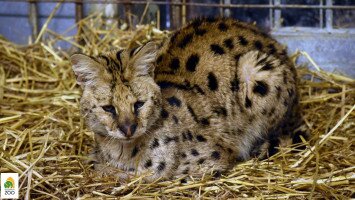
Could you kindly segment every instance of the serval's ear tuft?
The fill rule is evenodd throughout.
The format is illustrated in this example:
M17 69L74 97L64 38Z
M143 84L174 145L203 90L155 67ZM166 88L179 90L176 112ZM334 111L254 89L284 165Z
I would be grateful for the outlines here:
M83 87L87 85L91 85L92 84L97 80L101 78L107 74L105 74L106 70L105 67L90 57L82 54L75 54L71 56L71 58L72 68L75 74L77 79L77 83Z
M155 67L154 65L157 53L157 48L158 50L157 44L153 42L148 42L148 43L135 49L132 56L133 62L133 66L135 70L135 72L137 76L146 75L151 75L153 72Z

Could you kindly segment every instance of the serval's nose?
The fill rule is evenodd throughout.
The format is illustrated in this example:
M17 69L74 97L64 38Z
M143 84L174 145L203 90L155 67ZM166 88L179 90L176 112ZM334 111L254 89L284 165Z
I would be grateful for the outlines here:
M121 124L118 126L119 128L127 138L129 138L133 136L135 132L137 127L137 123L133 122L134 123L126 121L124 124Z

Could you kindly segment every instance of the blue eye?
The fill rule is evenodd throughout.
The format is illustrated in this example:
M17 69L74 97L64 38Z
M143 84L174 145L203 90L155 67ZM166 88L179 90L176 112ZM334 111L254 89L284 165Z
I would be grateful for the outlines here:
M143 106L145 102L141 101L138 101L134 103L134 112L137 116L138 112L138 108L139 109Z
M110 114L116 115L116 111L114 106L110 105L105 105L107 106L102 106L102 109L107 112L112 113Z

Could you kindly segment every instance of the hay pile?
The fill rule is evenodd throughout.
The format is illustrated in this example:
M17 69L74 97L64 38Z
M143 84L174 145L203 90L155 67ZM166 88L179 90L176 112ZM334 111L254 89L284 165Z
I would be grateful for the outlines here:
M148 25L138 27L136 31L126 31L116 28L107 28L100 16L92 16L80 22L81 31L80 40L85 42L85 46L72 41L73 38L59 35L47 29L42 32L49 37L42 43L21 47L0 38L0 172L16 172L20 174L20 198L37 199L84 199L124 197L129 198L203 198L207 199L224 198L278 199L331 198L341 199L354 197L355 187L355 111L355 80L342 76L324 72L315 66L316 71L310 71L305 68L298 69L301 78L307 75L309 79L302 79L300 89L304 116L312 132L312 140L306 143L307 149L296 154L289 153L292 147L285 149L271 158L263 161L252 160L236 166L231 172L216 180L206 177L201 180L196 179L185 184L175 181L156 182L147 184L142 182L140 176L127 183L121 183L109 177L99 177L85 161L94 143L92 133L85 129L83 121L80 117L78 107L80 88L76 85L69 61L69 53L53 48L54 43L60 40L68 41L78 50L88 54L95 55L113 46L120 48L128 46L133 42L138 42L166 37L167 34ZM295 55L308 57L307 53L302 52Z

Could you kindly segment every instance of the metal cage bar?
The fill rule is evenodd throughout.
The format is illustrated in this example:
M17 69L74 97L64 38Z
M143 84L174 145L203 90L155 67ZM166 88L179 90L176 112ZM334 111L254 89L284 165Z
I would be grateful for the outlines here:
M160 5L187 6L212 7L229 8L258 8L263 9L267 8L282 9L290 8L301 9L338 9L351 10L355 10L355 5L315 5L293 4L282 4L278 5L262 4L227 4L205 3L199 3L185 2L187 3L178 2L154 1L154 4ZM114 4L112 3L121 4L125 4L129 3L136 4L147 4L147 1L141 1L119 0L104 0L106 1L98 0L85 0L85 4ZM36 2L56 3L60 2L65 3L79 3L83 0L36 0ZM0 0L0 2L29 2L29 0Z
M333 29L333 10L328 8L327 10L326 8L326 28L329 32L330 31ZM326 0L326 5L331 7L333 4L333 0Z
M231 8L241 8L264 9L269 9L270 15L269 14L270 25L272 29L276 30L282 27L282 10L291 8L294 9L319 9L319 27L324 28L329 31L333 30L333 9L348 10L355 10L355 6L351 5L333 5L332 0L320 0L318 5L288 4L281 3L281 0L269 0L269 4L232 4L230 0L220 0L220 4L214 3L196 3L185 0L175 0L171 1L150 1L149 4L164 5L169 5L171 9L169 18L171 27L177 27L181 24L186 24L186 10L187 6L204 7L216 7L221 9L223 16L231 16ZM83 4L92 4L96 3L103 4L109 4L114 3L124 5L126 16L126 21L129 26L132 26L131 15L131 5L137 5L148 4L148 1L122 0L84 0L86 1L80 0L0 0L0 2L26 2L30 3L30 21L33 28L33 36L37 35L38 30L37 9L37 3L41 2L52 3L62 2L63 3L75 3L75 16L76 22L80 21L83 17Z

